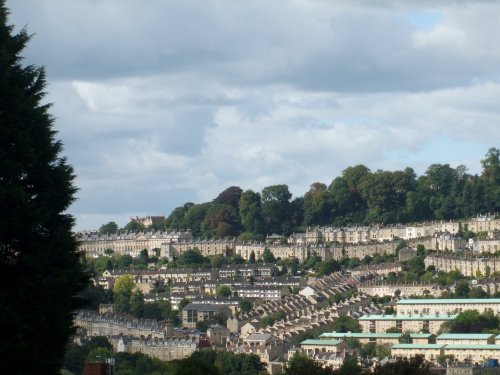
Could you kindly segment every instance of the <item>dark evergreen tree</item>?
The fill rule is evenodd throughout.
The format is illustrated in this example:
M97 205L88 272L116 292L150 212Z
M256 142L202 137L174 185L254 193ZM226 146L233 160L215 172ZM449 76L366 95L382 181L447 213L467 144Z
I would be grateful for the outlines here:
M87 278L81 267L74 237L71 231L74 218L64 213L73 201L75 191L73 170L60 155L62 144L54 138L56 134L53 128L54 119L48 112L50 105L44 104L45 75L43 67L23 66L21 54L30 38L25 29L16 34L7 22L8 13L4 0L0 0L0 236L0 352L2 356L2 369L9 369L18 374L56 374L61 369L66 344L73 331L73 311L80 306L82 300L75 296L87 285Z

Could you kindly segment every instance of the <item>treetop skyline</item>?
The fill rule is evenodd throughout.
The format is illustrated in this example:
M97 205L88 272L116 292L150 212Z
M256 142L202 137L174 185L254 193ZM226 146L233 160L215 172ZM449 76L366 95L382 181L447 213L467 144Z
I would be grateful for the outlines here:
M492 146L481 161L483 168L481 175L470 175L463 165L453 168L446 164L431 164L423 175L419 176L410 168L394 171L370 171L365 165L356 165L347 168L328 185L315 181L303 196L293 197L286 184L270 185L258 192L236 186L228 187L212 200L197 204L188 201L174 209L165 221L159 221L154 224L155 229L189 228L195 237L218 238L237 236L244 240L263 240L266 235L273 234L289 235L310 226L337 226L405 223L432 220L445 220L466 218L476 214L498 212L500 208L500 150ZM144 230L137 221L132 220L123 228L127 230ZM118 228L115 222L101 226L101 231L114 233Z

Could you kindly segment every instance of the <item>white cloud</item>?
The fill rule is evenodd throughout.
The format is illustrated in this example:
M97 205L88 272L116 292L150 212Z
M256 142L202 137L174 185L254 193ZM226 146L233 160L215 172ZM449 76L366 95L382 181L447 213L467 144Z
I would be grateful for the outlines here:
M236 2L224 0L198 1L94 1L33 0L28 3L9 1L13 22L36 34L26 51L27 63L47 65L50 99L66 152L78 175L79 200L71 209L79 218L79 227L88 227L93 220L97 224L133 212L166 213L187 201L209 201L230 184L257 190L272 184L287 183L296 195L302 195L313 181L328 183L350 165L362 163L373 169L395 169L412 166L421 174L430 163L466 164L477 174L480 160L490 146L499 146L500 48L500 4L495 2L457 1L268 1Z

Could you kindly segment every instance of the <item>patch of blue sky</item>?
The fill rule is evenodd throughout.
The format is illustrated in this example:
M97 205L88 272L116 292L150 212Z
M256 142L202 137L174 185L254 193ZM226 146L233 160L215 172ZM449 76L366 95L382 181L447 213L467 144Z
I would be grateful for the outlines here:
M396 143L395 148L388 150L384 150L384 155L388 160L392 160L394 163L412 167L416 171L417 175L422 175L431 164L449 164L453 169L462 164L468 168L468 173L473 174L480 174L482 170L480 162L476 155L486 155L488 148L485 149L482 144L471 140L459 140L441 136L437 136L432 140L420 146L415 150L411 150L402 148L398 148Z
M419 29L430 29L439 23L443 16L443 11L434 9L432 10L423 10L401 13L396 16L398 17L407 20L415 27Z

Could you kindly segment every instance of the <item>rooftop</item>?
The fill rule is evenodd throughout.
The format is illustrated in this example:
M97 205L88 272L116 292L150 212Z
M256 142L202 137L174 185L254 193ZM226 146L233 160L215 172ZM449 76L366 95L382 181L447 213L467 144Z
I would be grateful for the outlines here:
M334 340L316 339L308 339L300 343L300 345L315 345L332 346L336 346L343 342L341 341L343 340Z
M413 305L436 304L500 304L500 298L486 298L482 299L403 299L398 301L396 305L406 305L410 304Z
M358 320L362 321L369 320L450 320L454 319L458 316L457 314L445 315L424 315L417 314L413 315L365 315L358 318Z
M404 333L357 333L349 332L345 333L339 332L328 332L320 335L319 338L340 337L344 337L349 338L347 337L358 338L388 338L386 339L393 338L397 338L401 337ZM418 334L416 333L412 333L409 335L413 338L428 338L433 335L426 333L422 333Z
M494 334L484 333L485 334L479 333L445 333L447 334L442 334L436 337L437 340L442 339L487 339L493 336L494 336Z
M440 349L446 346L447 345L443 344L403 344L399 343L401 344L396 344L391 347L391 349Z

